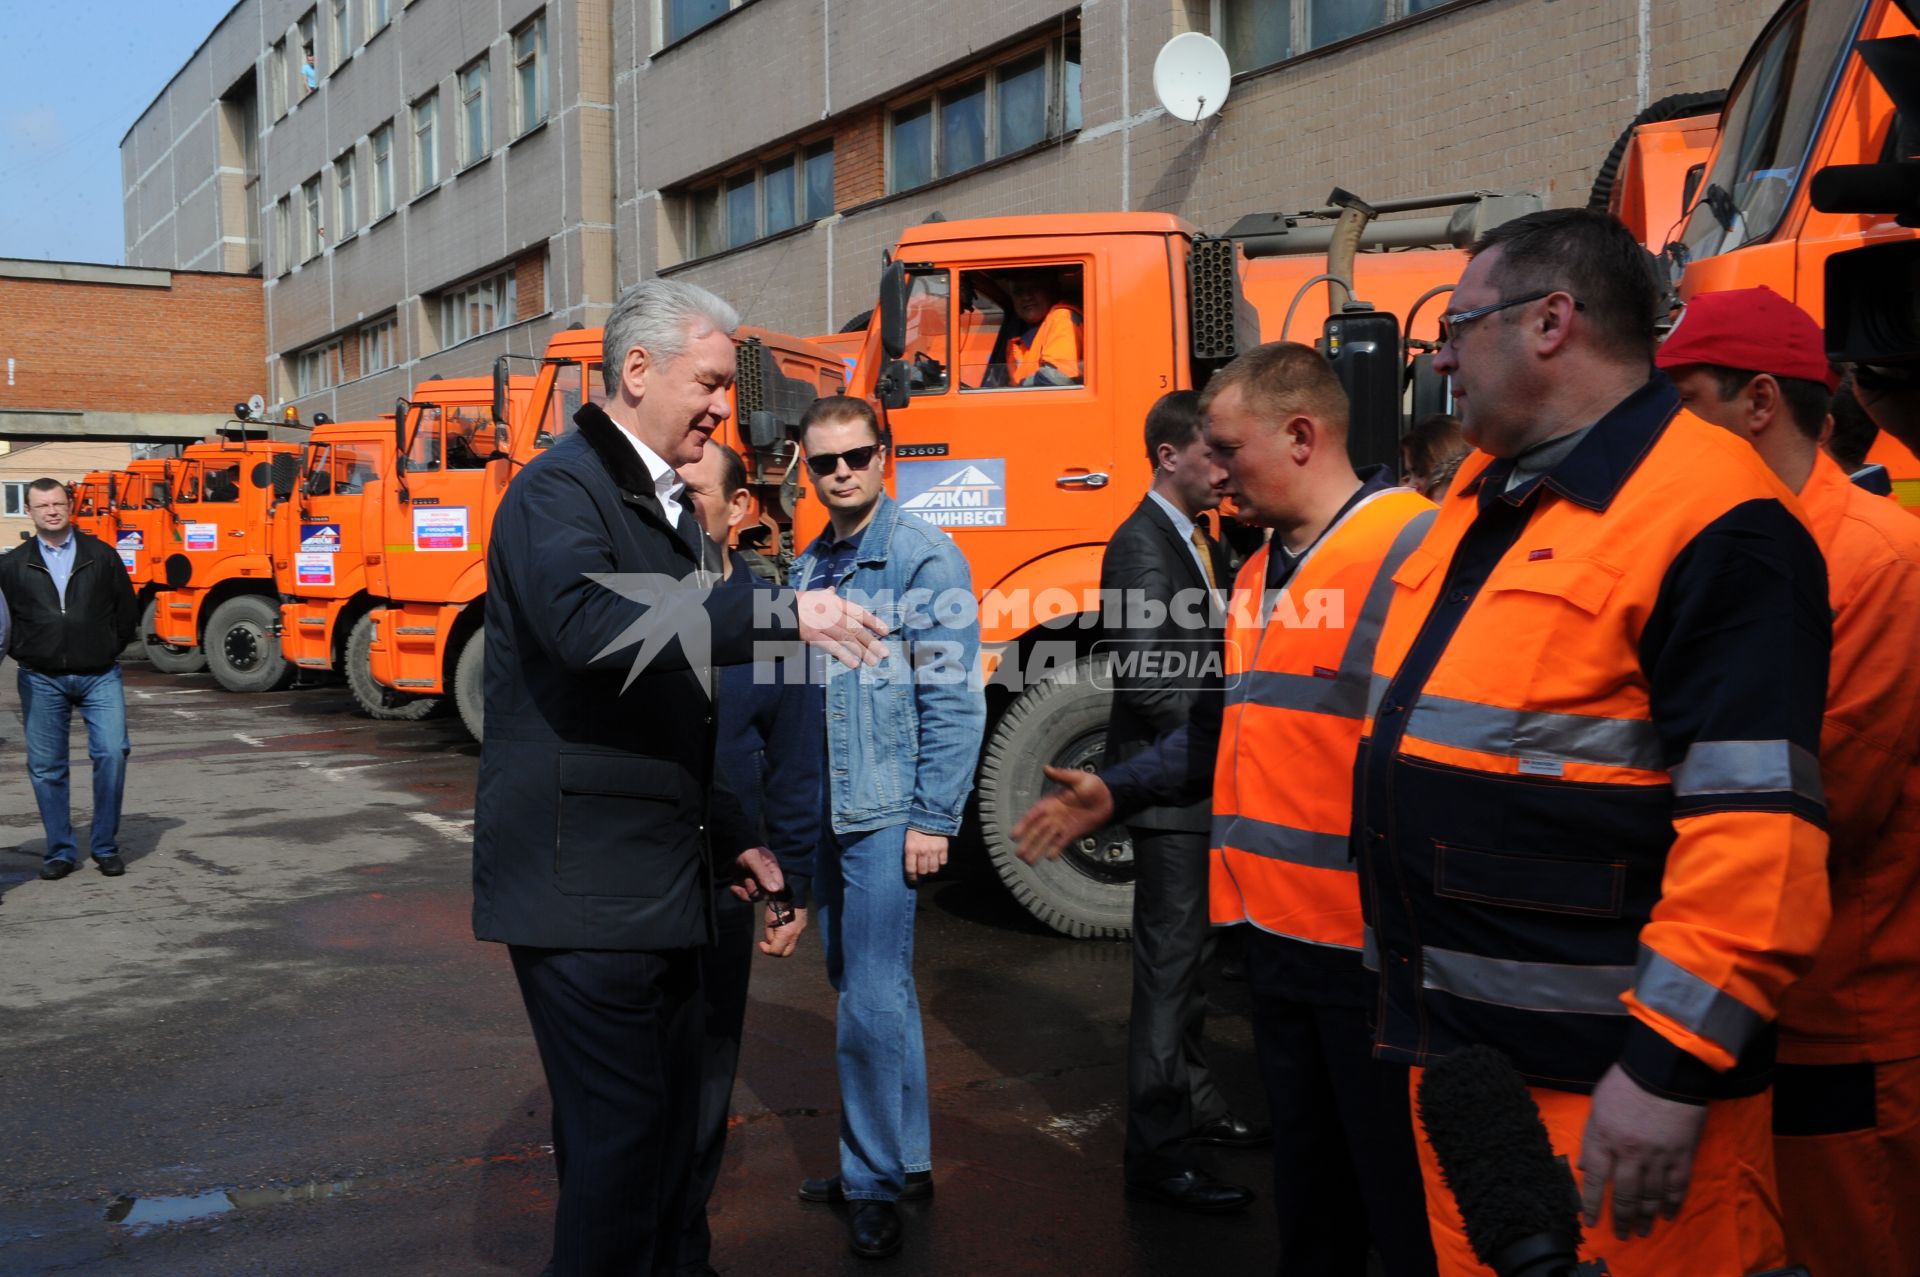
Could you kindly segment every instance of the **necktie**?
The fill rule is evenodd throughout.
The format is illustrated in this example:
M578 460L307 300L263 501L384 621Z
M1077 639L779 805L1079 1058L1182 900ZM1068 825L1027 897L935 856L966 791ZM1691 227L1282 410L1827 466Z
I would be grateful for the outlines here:
M1214 590L1218 588L1214 564L1212 543L1204 525L1196 523L1193 528L1191 540L1198 553L1202 567L1209 589Z

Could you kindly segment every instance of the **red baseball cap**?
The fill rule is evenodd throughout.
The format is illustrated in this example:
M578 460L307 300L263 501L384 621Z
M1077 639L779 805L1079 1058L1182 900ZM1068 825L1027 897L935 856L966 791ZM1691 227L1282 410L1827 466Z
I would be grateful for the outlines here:
M1698 364L1710 364L1743 371L1817 382L1834 391L1840 380L1826 358L1823 330L1807 312L1766 286L1698 294L1688 301L1671 331L1656 351L1655 364L1663 370Z

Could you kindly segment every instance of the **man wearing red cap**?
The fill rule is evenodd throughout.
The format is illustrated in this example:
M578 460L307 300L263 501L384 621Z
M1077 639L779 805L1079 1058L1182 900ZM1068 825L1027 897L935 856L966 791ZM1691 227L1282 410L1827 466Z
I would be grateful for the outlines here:
M1693 414L1751 441L1770 468L1795 492L1828 563L1833 642L1820 760L1830 828L1831 928L1809 976L1788 991L1780 1012L1774 1111L1777 1169L1790 1257L1814 1271L1861 1277L1910 1277L1920 1270L1920 1217L1896 1208L1920 1175L1920 916L1920 663L1913 659L1920 619L1920 527L1894 503L1856 487L1819 445L1836 379L1825 360L1821 329L1807 313L1769 289L1758 287L1695 297L1656 356Z

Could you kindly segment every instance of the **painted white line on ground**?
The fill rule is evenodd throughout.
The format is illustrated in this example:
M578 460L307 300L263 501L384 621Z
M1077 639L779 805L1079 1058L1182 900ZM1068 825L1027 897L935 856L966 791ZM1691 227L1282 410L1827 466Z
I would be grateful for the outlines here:
M264 743L263 739L251 736L238 732L232 733L233 738L253 747L261 747Z
M1077 1148L1082 1139L1113 1117L1119 1108L1116 1102L1107 1102L1081 1112L1056 1115L1045 1120L1039 1127L1042 1132Z
M473 831L473 822L469 820L461 821L448 818L432 812L417 811L408 813L410 819L442 834L451 840L464 844L470 843Z
M213 689L201 688L154 691L135 689L135 694L139 699L147 700L170 696L192 696L203 695Z

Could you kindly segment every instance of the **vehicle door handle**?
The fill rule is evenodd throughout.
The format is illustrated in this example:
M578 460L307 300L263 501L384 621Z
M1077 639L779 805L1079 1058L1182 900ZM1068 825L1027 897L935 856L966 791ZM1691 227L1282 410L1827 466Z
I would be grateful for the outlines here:
M245 535L245 530L241 529L237 529L233 530L230 530L227 535L231 537L241 537Z
M1081 474L1069 474L1056 477L1056 485L1064 487L1102 488L1109 483L1109 475L1103 472L1094 472Z

